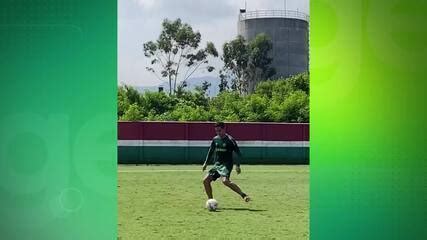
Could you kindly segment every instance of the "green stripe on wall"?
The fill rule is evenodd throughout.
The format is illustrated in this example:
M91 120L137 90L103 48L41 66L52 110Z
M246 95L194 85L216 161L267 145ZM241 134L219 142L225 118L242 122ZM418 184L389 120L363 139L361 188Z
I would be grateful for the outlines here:
M207 147L163 147L165 146L157 147L119 146L118 149L118 160L120 164L201 164L204 162L208 149ZM277 147L273 148L261 147L240 147L243 157L242 164L309 164L309 148L301 147Z

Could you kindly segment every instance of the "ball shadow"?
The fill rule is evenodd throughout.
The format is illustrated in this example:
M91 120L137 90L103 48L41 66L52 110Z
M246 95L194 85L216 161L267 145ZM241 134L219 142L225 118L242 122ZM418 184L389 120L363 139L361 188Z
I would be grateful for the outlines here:
M268 211L263 209L258 209L244 208L220 208L216 211L244 211L257 212Z

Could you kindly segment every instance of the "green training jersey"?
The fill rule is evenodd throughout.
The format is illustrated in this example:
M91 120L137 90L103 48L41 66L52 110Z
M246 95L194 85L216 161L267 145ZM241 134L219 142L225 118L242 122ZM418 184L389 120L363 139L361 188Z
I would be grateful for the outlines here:
M217 136L214 137L211 143L209 151L206 158L206 162L209 162L211 159L213 155L214 157L214 162L216 163L223 164L228 166L232 166L233 164L233 150L238 155L237 162L236 160L236 165L240 165L241 152L240 151L238 146L236 142L230 135L226 134L224 138Z

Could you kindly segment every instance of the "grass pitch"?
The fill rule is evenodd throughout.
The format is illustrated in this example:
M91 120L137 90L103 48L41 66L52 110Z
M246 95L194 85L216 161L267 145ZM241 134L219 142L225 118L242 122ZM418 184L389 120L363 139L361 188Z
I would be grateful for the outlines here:
M214 197L219 203L219 210L215 212L210 212L204 208L206 197L202 183L202 179L205 173L201 173L201 166L189 165L173 166L169 165L149 166L119 165L118 170L118 198L119 224L118 229L119 239L250 239L309 239L309 166L305 165L291 166L286 165L264 166L254 166L242 165L242 174L237 175L234 170L230 179L236 183L252 198L252 202L246 203L235 193L225 186L218 180L212 184Z

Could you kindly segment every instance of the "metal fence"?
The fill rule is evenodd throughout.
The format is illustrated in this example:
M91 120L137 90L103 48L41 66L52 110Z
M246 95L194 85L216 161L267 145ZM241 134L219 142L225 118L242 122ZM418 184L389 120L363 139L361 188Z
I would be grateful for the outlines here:
M266 18L289 18L305 20L305 21L309 22L309 15L306 14L302 12L290 10L258 10L254 11L250 11L242 13L239 14L239 21L242 21L247 19Z

